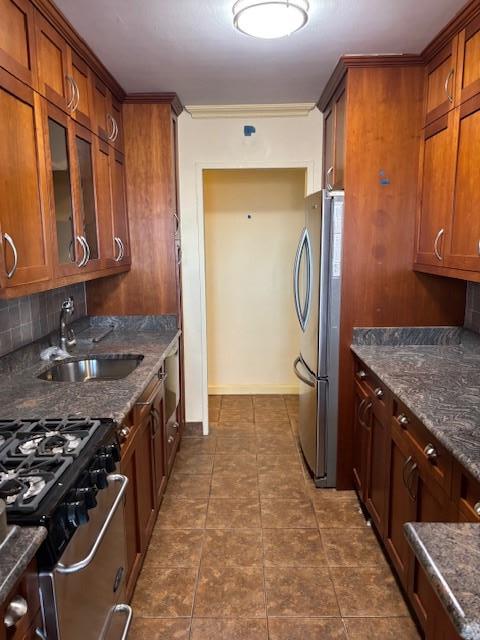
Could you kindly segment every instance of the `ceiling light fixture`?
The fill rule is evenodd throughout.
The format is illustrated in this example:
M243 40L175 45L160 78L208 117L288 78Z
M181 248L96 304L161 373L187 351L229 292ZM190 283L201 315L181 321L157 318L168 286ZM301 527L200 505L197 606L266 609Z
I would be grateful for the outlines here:
M281 38L295 32L304 27L308 20L309 0L239 0L233 5L234 26L243 33L257 38L270 39Z

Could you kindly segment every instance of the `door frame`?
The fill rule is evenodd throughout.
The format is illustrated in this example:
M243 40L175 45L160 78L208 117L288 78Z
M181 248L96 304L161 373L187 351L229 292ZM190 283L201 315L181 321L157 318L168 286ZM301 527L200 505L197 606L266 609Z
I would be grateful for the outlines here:
M236 163L227 162L221 163L217 162L195 163L196 207L196 221L198 232L198 255L200 280L199 285L200 302L201 342L200 346L202 369L202 414L203 434L208 436L209 430L208 399L208 366L207 333L206 279L205 242L204 182L203 177L204 170L278 169L305 169L306 173L305 196L314 192L315 180L315 161L291 162L252 161Z

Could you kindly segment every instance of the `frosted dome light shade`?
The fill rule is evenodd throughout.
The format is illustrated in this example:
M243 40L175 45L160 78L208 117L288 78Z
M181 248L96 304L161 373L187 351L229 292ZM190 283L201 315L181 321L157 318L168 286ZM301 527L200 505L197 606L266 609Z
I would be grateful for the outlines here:
M233 5L234 21L234 26L243 33L259 38L272 39L284 37L291 34L300 29L307 23L309 4L307 0L239 0Z

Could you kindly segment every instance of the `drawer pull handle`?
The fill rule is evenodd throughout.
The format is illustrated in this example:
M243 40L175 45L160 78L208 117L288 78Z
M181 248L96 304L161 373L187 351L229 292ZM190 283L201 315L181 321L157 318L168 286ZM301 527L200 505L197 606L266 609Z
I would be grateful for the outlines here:
M10 602L7 608L5 613L4 620L5 627L10 628L15 627L20 620L27 614L28 610L28 604L26 600L21 596L17 594Z
M366 372L362 370L359 370L356 374L357 378L361 380L364 380L367 376Z
M438 453L433 445L429 443L429 444L426 445L424 449L424 453L428 460L432 463L436 461L438 457Z
M480 517L480 501L474 505L473 509L476 515Z
M404 414L400 414L397 418L397 420L402 427L406 427L409 423L409 421L406 415Z
M383 390L379 387L375 389L374 393L376 397L380 399L383 398L384 394Z

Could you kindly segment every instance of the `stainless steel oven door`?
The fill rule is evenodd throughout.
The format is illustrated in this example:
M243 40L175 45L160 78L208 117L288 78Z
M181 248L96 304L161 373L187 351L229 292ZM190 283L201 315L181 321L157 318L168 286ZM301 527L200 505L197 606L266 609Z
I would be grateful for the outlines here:
M97 494L97 506L89 511L89 522L80 526L70 541L60 560L51 573L41 575L41 591L47 640L98 640L104 637L110 624L110 620L118 611L118 605L123 602L124 592L124 574L126 565L125 534L123 510L123 498L128 480L125 476L118 474L110 474L108 487ZM125 615L124 627L128 623L131 616ZM120 635L116 640L126 637L127 629L124 636Z

